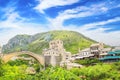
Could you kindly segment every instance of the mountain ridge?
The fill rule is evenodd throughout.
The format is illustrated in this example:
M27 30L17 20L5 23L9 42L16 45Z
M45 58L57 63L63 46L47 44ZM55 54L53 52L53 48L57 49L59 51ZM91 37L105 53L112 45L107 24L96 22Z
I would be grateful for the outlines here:
M83 35L79 33L74 31L60 30L53 30L55 31L51 31L40 33L33 35L17 35L9 40L7 44L5 46L4 44L2 49L3 53L8 53L18 51L28 50L38 54L41 54L43 49L46 48L50 47L49 46L49 42L52 40L56 40L58 39L63 40L65 49L67 50L65 51L68 51L74 54L78 52L79 49L83 49L88 47L92 44L96 42L97 41L91 40L93 39L88 38Z

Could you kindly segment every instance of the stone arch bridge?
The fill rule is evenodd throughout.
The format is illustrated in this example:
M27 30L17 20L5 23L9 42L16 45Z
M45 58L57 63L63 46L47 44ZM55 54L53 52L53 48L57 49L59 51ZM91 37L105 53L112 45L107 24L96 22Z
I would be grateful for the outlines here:
M7 54L2 57L2 59L6 64L12 57L21 55L25 54L30 56L37 60L41 65L44 65L44 57L40 55L36 54L32 52L26 51L22 51L20 52L16 52Z

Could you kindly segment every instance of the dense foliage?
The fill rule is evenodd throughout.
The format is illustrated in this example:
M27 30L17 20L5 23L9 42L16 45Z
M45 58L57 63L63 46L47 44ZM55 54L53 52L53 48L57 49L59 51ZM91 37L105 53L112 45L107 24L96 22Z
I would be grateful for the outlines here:
M101 65L97 65L93 66L85 67L81 69L77 69L76 67L76 69L72 69L71 72L72 72L78 76L79 76L87 80L120 80L120 74L119 76L120 72L114 67L112 66L114 65L107 64L103 64Z
M77 53L79 49L83 49L89 47L92 43L96 42L86 37L79 33L72 31L49 31L51 32L40 33L32 36L26 35L18 35L11 39L10 40L7 44L3 46L3 52L5 53L12 52L16 51L27 50L40 54L44 48L48 48L49 47L49 43L51 40L55 40L58 39L63 40L65 49L70 52L73 53Z
M87 66L94 65L102 62L99 62L101 61L95 58L90 58L92 59L85 58L87 59L80 60L76 60L73 62L80 64Z
M26 70L28 66L28 64L26 62L17 60L18 61L13 61L13 62L16 65L10 64L12 63L12 61L6 64L4 64L0 59L0 80L120 80L120 62L110 63L100 63L100 64L98 63L97 65L87 66L80 69L78 68L74 68L70 70L67 70L63 68L57 67L49 67L44 70L42 69L35 74L28 74L27 75Z

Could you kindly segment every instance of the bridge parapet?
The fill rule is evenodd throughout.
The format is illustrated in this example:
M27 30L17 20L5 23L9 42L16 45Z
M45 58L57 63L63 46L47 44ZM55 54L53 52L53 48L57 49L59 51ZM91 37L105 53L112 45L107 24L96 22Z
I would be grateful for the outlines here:
M19 52L16 52L7 54L2 57L2 59L6 64L12 57L21 55L25 54L30 56L37 60L41 65L44 65L44 57L41 55L39 55L29 51L23 51Z

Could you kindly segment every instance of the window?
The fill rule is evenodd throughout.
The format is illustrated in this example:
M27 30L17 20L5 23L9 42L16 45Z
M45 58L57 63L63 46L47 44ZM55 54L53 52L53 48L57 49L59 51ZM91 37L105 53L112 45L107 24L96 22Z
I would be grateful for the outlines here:
M68 57L68 55L65 56Z

